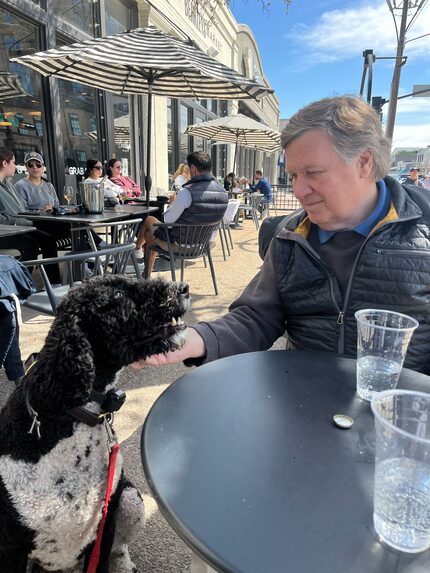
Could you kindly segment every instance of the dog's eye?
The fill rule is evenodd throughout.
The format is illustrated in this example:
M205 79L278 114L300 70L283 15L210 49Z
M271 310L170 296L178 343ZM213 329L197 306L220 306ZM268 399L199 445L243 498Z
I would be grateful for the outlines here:
M120 298L124 296L124 293L121 291L116 291L114 294L114 298L116 299Z

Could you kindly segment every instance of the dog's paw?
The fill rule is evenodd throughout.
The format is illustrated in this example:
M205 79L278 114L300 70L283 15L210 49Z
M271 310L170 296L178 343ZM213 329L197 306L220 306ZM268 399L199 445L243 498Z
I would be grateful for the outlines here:
M109 562L109 569L110 573L138 573L137 568L131 560L128 549L128 545L123 545L119 547L111 554Z

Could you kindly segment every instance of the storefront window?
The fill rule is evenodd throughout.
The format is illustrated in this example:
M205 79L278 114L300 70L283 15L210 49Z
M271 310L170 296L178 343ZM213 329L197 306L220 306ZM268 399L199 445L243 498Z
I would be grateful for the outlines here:
M0 7L0 25L2 32L2 41L0 47L0 118L0 146L8 148L14 153L17 166L17 178L22 177L25 172L23 161L26 152L36 150L46 156L43 144L43 106L40 74L28 68L9 61L10 58L32 53L39 49L38 28Z
M110 35L122 32L131 29L133 26L132 10L128 5L117 0L105 0L106 20L106 34Z
M65 168L65 174L71 176L73 180L68 183L76 185L76 176L83 176L87 159L97 159L99 155L98 146L98 134L96 129L95 90L82 84L63 80L58 80L61 114L61 120L60 131L63 136L63 141Z
M68 2L64 2L64 0L52 0L52 8L57 17L75 28L91 36L94 36L93 2L78 0L69 0Z
M131 176L130 155L130 150L131 146L130 137L131 136L130 129L129 101L127 96L123 96L113 95L114 121L114 148L115 158L121 160L123 169L122 173L126 176Z
M205 146L204 141L202 138L193 136L193 151L205 151ZM202 114L196 111L195 114L195 123L198 124L202 123L206 121L206 117Z
M182 163L186 161L186 158L189 153L189 136L184 133L186 128L189 124L189 110L191 109L183 104L180 104L179 109L179 128L180 140L179 159L179 163Z

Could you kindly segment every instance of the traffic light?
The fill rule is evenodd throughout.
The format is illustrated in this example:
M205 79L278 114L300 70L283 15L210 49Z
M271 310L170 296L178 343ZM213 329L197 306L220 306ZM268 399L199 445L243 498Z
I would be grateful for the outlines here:
M378 113L381 120L382 122L382 106L389 101L379 96L373 96L371 102L372 108Z

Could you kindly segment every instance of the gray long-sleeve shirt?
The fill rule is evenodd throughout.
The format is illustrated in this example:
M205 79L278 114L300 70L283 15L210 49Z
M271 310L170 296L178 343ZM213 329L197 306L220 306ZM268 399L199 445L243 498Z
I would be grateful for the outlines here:
M27 209L44 209L48 204L52 206L59 206L59 200L52 184L43 180L40 185L36 185L29 180L25 178L18 181L15 185L15 191L25 205Z
M9 178L5 178L0 184L0 223L12 225L32 226L32 222L27 219L18 216L19 211L25 211L26 207L17 194L11 181Z

